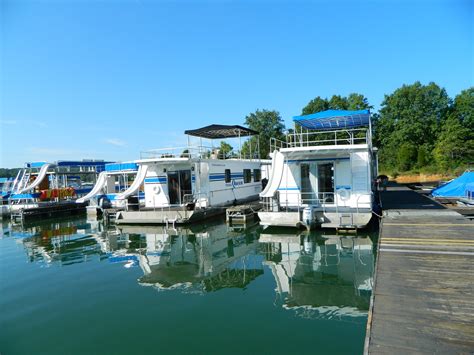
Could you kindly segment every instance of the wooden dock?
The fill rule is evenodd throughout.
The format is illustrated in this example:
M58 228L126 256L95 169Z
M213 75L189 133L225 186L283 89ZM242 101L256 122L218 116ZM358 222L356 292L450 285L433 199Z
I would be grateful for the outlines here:
M468 220L459 214L403 186L391 185L387 191L381 193L384 215L381 225L375 279L371 309L369 315L365 348L365 354L418 353L474 353L474 222Z

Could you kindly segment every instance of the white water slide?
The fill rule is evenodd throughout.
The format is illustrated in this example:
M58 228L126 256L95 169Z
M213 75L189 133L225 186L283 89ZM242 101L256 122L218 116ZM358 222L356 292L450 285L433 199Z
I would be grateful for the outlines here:
M140 165L137 172L135 179L130 187L125 191L121 193L116 196L116 200L122 200L133 194L138 191L141 185L144 181L147 173L148 166L146 165Z
M54 166L54 164L44 163L41 167L39 172L35 180L30 184L18 191L17 193L20 194L24 193L33 189L37 187L43 181L47 174L48 169L52 166Z
M269 180L264 190L260 193L260 197L272 197L280 185L283 176L284 160L284 155L278 151L276 149L273 153L272 162L272 168L270 174Z
M96 183L91 191L83 197L76 200L76 203L83 203L89 200L101 192L101 191L105 186L107 182L107 176L108 178L107 172L104 171L99 174Z

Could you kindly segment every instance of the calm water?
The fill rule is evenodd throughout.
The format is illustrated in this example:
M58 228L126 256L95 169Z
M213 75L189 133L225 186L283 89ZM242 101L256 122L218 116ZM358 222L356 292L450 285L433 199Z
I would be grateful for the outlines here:
M223 223L175 230L158 227L104 227L101 223L79 219L19 227L3 224L0 240L0 354L79 354L184 353L188 354L261 353L275 354L332 353L358 354L362 353L372 280L374 259L372 238L366 234L346 237L328 233L298 234L295 230L263 231L260 226L241 230L232 230Z

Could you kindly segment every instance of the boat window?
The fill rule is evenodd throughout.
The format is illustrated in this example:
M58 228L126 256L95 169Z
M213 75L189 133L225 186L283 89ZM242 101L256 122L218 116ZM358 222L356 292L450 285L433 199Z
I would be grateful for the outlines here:
M261 170L259 169L254 169L253 174L254 178L254 182L259 182L261 179Z
M244 183L250 183L251 181L251 170L249 169L244 169L243 172Z
M230 183L231 181L231 170L229 169L225 169L225 183Z

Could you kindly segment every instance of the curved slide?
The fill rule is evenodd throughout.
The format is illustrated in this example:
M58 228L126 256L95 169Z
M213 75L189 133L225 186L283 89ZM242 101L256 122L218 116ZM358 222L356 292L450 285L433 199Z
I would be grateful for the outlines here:
M17 192L17 194L21 194L25 192L29 191L37 187L43 181L47 174L48 168L55 165L53 164L45 163L45 164L41 166L40 170L35 180L29 185L28 185Z
M146 176L148 167L147 165L140 165L136 175L135 179L130 187L125 191L121 193L116 196L116 200L122 200L133 194L138 191Z
M284 155L278 151L276 149L273 153L272 162L272 167L269 180L264 190L260 193L260 197L273 197L274 193L278 188L281 182L283 174L284 162Z
M76 200L76 203L81 203L85 202L89 200L101 192L102 188L106 185L108 175L106 174L108 173L104 171L99 174L96 183L91 191L86 195Z

